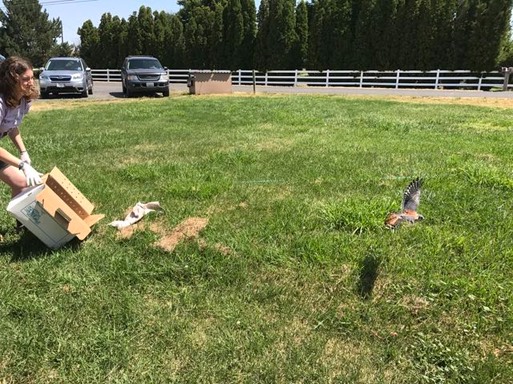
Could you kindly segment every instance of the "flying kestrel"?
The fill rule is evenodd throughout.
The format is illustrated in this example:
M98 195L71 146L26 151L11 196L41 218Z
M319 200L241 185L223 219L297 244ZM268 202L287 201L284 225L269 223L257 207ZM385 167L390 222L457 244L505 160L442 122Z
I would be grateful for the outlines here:
M403 221L413 223L424 218L424 217L417 212L420 201L421 188L423 180L418 178L411 182L405 190L403 196L401 211L388 214L385 220L385 226L389 229L394 229L400 226Z

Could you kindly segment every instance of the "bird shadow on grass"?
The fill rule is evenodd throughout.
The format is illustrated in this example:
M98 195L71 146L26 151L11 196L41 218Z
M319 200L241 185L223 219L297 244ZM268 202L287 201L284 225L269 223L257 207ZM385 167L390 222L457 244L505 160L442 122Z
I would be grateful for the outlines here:
M379 269L382 262L382 258L374 253L368 253L361 262L359 268L359 277L357 287L357 291L361 298L366 299L371 298L374 288L375 283L379 274Z

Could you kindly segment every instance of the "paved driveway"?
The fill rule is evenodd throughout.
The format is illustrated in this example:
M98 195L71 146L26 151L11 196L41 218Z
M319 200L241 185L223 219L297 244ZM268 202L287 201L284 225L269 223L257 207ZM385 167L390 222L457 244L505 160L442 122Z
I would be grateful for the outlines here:
M468 90L445 90L423 89L397 89L375 88L337 87L310 87L256 86L256 93L308 94L355 95L368 95L426 97L472 98L513 98L513 92L491 92ZM89 96L89 99L99 100L104 99L117 99L124 98L121 88L121 82L97 82L94 83L94 94ZM172 83L170 87L171 92L175 94L188 94L188 87L184 84L176 84ZM233 85L233 91L239 93L253 93L253 87L247 85L241 86ZM68 99L79 99L80 96L59 96L59 98ZM52 97L51 100L56 98Z

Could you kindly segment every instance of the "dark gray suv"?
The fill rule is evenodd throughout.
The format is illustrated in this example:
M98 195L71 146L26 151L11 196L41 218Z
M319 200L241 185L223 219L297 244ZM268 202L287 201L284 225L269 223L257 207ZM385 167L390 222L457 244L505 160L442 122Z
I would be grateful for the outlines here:
M137 93L161 93L165 96L169 96L169 78L166 67L163 67L157 58L150 56L127 56L124 61L121 69L122 89L126 97L130 97Z

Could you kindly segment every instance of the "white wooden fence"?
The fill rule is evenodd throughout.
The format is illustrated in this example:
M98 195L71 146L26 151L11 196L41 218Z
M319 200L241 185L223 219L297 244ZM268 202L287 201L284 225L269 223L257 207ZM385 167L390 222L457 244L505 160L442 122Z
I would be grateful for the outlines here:
M263 72L248 70L238 70L232 72L232 85L284 86L303 87L313 86L318 87L355 87L414 88L451 89L483 90L498 89L508 89L512 87L503 73L498 71L486 72L474 72L466 70L432 70L428 71L410 70L379 71L337 70L316 71L312 70L278 70ZM121 72L117 69L92 69L94 81L121 82ZM190 74L195 70L179 70L171 69L167 71L170 77L170 83L186 83Z

